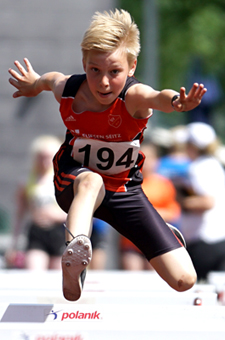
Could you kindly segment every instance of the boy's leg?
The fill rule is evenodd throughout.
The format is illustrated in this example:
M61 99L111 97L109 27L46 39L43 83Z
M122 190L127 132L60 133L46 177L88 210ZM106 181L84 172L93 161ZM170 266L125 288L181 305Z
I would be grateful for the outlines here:
M140 186L131 189L124 193L114 193L108 201L102 204L96 212L97 217L101 218L100 213L104 213L103 209L106 205L110 207L110 212L113 212L107 222L113 226L116 230L129 239L138 247L161 277L173 288L178 291L184 291L192 287L196 280L196 273L189 255L182 243L172 228L166 224L148 200Z
M154 258L150 261L150 263L161 277L174 289L180 292L190 289L195 283L197 278L196 273L194 268L190 257L188 253L184 247L176 249Z
M67 226L74 238L69 244L64 252L62 259L63 281L63 294L66 299L72 301L78 300L81 294L82 286L82 277L86 268L90 261L92 256L91 243L89 237L91 233L92 218L95 211L103 201L105 193L104 185L101 176L95 173L89 172L84 172L77 176L74 182L74 197L68 213L67 222ZM70 235L68 239L72 239Z
M92 221L93 215L95 210L99 207L103 200L105 195L105 190L103 181L101 176L95 173L91 172L84 172L77 176L74 182L74 198L71 205L68 213L67 222L67 227L74 236L82 234L86 235L90 237L92 226Z

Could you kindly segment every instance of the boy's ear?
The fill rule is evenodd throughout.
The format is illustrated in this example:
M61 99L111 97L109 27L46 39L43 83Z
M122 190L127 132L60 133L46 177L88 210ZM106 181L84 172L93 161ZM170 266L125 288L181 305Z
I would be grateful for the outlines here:
M137 64L137 59L135 59L132 66L131 67L129 71L128 76L133 76L135 72Z

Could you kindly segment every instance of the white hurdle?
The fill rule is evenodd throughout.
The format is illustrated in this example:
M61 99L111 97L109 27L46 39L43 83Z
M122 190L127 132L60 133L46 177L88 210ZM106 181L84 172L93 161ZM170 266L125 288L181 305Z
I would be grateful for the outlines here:
M76 302L68 302L63 298L61 285L62 281L61 272L57 271L38 272L10 270L1 270L0 275L0 340L7 340L112 340L135 340L140 339L144 340L181 339L216 339L224 339L225 333L225 306L218 305L216 290L213 284L195 285L189 292L179 293L174 291L154 272L98 271L88 270L82 297Z

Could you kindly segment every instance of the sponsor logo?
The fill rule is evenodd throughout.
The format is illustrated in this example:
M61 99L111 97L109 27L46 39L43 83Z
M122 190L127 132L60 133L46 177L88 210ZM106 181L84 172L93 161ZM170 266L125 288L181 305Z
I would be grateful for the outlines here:
M47 314L48 316L52 316L54 321L55 320L56 320L58 316L58 313L62 311L61 310L54 312L52 309L51 313Z
M95 320L100 320L100 313L96 311L91 313L85 313L77 311L77 312L73 313L75 312L67 313L67 312L62 314L62 316L61 321L68 320L68 319L71 320L79 319L80 320L90 320L88 319Z
M110 134L104 135L88 134L82 133L82 137L84 138L91 139L104 140L102 141L107 140L120 140L122 139L121 134Z
M51 312L47 314L47 320L45 321L60 321L60 322L65 321L69 321L92 320L102 320L102 317L100 312L96 311L91 311L86 312L77 310L78 311L66 311L60 310L56 311L52 310Z
M84 340L85 338L81 335L59 335L56 334L52 335L40 335L35 338L35 340Z
M29 335L24 333L20 334L19 337L20 340L83 340L87 339L87 337L78 333L79 334L74 334L74 331L73 334L68 334L58 333L60 334L55 333L49 334L50 333L44 334L38 334L36 333L38 332L31 331ZM35 332L36 334L34 334Z
M120 115L117 115L109 114L108 119L108 124L113 127L116 128L117 128L121 125L122 121L122 119Z
M76 119L71 115L64 120L66 121L76 121Z

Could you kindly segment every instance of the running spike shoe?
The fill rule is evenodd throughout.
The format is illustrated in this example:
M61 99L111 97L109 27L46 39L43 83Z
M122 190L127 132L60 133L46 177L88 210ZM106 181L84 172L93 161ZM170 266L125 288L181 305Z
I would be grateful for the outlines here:
M63 254L62 259L63 284L63 294L65 298L70 301L75 301L80 298L86 274L86 268L90 262L92 257L92 248L90 239L84 235L79 235L75 237L68 245Z

